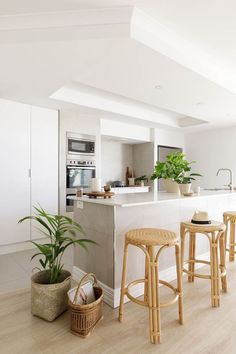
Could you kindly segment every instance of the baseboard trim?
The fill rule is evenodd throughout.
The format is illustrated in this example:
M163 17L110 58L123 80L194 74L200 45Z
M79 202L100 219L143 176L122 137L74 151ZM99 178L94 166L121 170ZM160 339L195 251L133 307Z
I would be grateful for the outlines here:
M114 308L114 289L99 281L98 282L99 284L103 290L104 294L104 302L108 304L110 306ZM77 282L79 282L82 277L87 273L75 266L73 266L72 273L72 278Z
M120 294L120 288L113 289L105 284L99 281L99 284L102 288L104 292L104 302L108 304L110 306L114 308L118 307L119 306ZM159 278L168 282L173 282L176 278L176 268L177 267L173 266L159 272ZM72 272L72 276L77 282L87 273L82 270L76 266L74 266ZM137 297L142 296L144 292L144 289L143 284L139 284L132 289L131 294L132 296ZM205 260L209 260L209 252L203 254L198 256L198 259ZM197 264L196 265L196 269L200 268L206 265L199 263ZM128 302L129 300L126 296L125 298L125 302Z

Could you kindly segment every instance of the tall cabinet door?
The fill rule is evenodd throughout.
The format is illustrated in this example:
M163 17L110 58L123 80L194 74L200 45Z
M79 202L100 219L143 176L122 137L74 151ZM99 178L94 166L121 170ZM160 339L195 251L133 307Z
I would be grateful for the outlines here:
M30 222L18 224L18 220L23 217L30 214L30 180L29 176L30 162L30 106L10 101L0 100L0 140L1 144L0 155L0 227L0 245L6 245L25 241L30 239Z
M41 205L47 212L54 214L58 213L58 201L59 197L58 192L59 185L58 178L59 180L58 161L58 112L59 111L32 106L31 109L31 182L31 202L32 208L31 213L34 214L34 210L33 206ZM32 224L31 235L31 239L40 239L42 236Z

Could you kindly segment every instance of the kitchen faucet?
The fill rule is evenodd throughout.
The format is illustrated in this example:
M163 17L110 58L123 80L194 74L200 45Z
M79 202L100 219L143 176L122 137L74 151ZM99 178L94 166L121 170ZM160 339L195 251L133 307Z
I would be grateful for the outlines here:
M218 169L218 170L216 174L216 176L218 176L220 171L228 171L230 174L230 181L228 185L224 185L227 186L228 186L230 190L233 190L234 189L233 180L233 173L232 169L226 168L222 168Z

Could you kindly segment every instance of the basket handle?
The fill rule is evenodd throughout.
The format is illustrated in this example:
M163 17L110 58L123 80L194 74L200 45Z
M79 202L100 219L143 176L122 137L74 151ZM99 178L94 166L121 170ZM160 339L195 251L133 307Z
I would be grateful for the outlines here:
M80 288L87 278L93 278L93 284L92 284L93 286L97 284L97 279L94 273L88 273L83 276L78 284L75 294L73 302L73 304L76 303L79 291Z

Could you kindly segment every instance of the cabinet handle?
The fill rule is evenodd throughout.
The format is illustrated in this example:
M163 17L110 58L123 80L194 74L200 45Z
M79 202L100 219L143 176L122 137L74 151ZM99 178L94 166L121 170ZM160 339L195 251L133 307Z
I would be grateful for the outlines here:
M29 178L31 178L31 168L29 168L28 173Z

